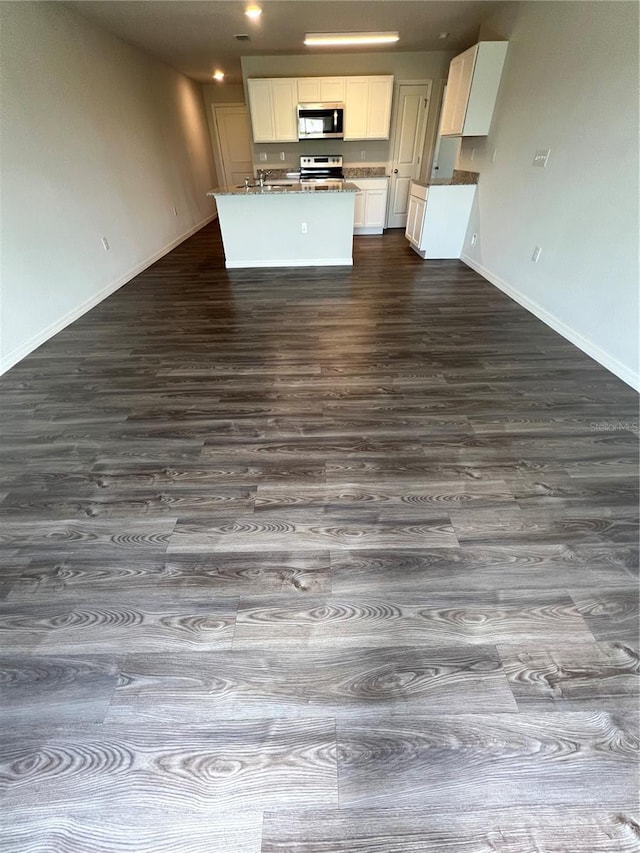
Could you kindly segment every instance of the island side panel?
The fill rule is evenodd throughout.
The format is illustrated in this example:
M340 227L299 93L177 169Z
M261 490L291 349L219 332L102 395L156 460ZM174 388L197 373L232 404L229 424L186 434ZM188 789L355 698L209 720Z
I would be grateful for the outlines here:
M304 193L254 194L239 195L215 194L227 268L342 265L353 265L353 229L355 192L308 192Z

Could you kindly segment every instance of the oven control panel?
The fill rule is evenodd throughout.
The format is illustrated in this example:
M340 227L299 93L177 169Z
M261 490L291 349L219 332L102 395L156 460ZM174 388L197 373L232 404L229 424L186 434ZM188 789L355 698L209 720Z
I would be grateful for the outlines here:
M342 155L304 155L300 157L300 167L305 169L312 168L342 168L343 163L343 159Z

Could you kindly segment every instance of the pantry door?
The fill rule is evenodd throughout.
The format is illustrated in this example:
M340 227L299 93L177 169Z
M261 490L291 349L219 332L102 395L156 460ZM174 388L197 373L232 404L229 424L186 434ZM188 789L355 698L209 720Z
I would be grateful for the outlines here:
M214 150L219 183L228 186L243 185L245 177L253 178L252 143L248 112L246 106L241 104L212 106L215 131L217 145L214 145Z
M388 228L404 228L406 224L411 179L418 179L421 167L431 92L431 80L420 83L400 83L397 92L397 102L392 138L392 155L387 224Z

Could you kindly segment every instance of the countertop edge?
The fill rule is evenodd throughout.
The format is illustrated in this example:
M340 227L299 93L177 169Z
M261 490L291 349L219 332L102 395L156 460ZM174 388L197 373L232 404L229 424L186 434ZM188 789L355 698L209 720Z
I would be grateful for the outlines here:
M327 186L305 185L298 183L292 183L289 187L281 184L266 185L265 187L250 187L246 188L241 186L235 187L223 186L207 191L206 196L241 196L246 197L286 195L298 194L311 195L317 192L321 195L359 193L359 187L351 182L346 182L338 186Z

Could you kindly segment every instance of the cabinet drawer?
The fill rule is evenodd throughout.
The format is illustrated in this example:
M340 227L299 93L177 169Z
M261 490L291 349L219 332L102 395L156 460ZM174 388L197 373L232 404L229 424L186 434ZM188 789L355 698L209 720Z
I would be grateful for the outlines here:
M412 181L410 187L410 195L420 199L426 200L429 191L429 187L423 184Z

